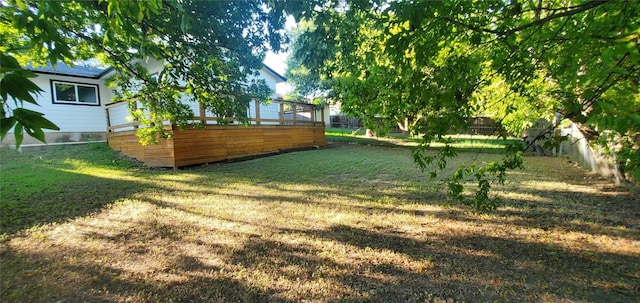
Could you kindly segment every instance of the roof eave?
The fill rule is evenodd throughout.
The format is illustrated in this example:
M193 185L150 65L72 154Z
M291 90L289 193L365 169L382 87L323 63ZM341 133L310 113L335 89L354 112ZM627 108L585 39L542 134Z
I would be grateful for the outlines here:
M278 83L285 82L286 80L286 78L271 68L265 64L263 64L264 68L276 78L276 82Z
M78 78L91 79L99 79L101 78L103 73L99 74L101 75L93 76L81 75L68 73L52 72L47 71L35 70L31 69L32 72L39 74L55 75L60 76L74 77Z

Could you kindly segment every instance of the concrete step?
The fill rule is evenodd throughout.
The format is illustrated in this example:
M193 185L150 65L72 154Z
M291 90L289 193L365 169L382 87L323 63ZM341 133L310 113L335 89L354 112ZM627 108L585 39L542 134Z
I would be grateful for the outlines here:
M69 142L61 142L42 144L21 144L17 151L21 153L26 152L33 152L40 151L57 146L74 145L78 145L92 143L106 143L106 140L99 141L91 141ZM9 145L9 148L16 149L16 145Z

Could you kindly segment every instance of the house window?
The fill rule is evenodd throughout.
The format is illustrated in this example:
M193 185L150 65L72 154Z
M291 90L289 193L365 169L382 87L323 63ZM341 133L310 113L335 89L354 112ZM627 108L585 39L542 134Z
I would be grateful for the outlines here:
M98 85L93 84L89 84L66 82L55 81L51 80L53 103L70 104L93 105L100 105Z

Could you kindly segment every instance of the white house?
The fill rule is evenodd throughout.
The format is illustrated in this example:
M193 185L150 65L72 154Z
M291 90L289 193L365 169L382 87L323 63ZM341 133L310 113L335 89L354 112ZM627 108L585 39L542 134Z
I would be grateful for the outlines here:
M105 106L114 101L114 91L105 85L105 80L116 72L111 68L102 68L82 66L68 66L60 61L55 68L51 66L30 68L38 76L31 80L43 90L35 97L39 107L25 102L25 107L45 114L45 117L57 125L60 131L44 130L47 143L95 141L106 141L107 125L108 125ZM274 93L273 97L276 97L276 85L287 80L265 64L260 71L260 78L264 79L267 85ZM162 62L155 60L150 60L146 62L149 72L153 73L162 70ZM2 144L7 145L15 144L14 134L10 132L5 137ZM25 134L23 145L34 144L40 144L41 142ZM261 105L262 114L267 116L270 109L267 105ZM192 103L192 108L197 114L198 105ZM255 105L249 111L255 113ZM120 113L123 119L127 113Z

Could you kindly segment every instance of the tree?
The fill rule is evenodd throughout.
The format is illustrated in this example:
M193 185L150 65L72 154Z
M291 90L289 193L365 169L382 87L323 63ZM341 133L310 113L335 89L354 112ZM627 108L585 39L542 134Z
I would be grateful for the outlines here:
M413 132L422 135L422 147L427 146L433 140L443 140L446 133L467 127L471 116L481 110L490 112L512 130L517 130L536 118L559 114L578 124L594 144L599 144L614 154L627 172L631 172L636 180L640 180L640 95L639 91L640 3L633 1L548 1L541 0L487 1L459 0L455 1L440 1L386 2L376 1L345 3L337 1L318 10L306 21L313 23L296 40L294 56L300 61L300 66L331 83L331 93L339 98L347 108L370 118L375 115L394 118L411 118ZM498 181L503 181L505 170L522 165L517 149L500 163L462 167L449 182L450 194L461 199L461 181L468 176L474 176L479 182L474 203L477 208L493 208L498 204L486 194L490 187L485 174L495 174ZM420 148L413 155L422 168L431 163L446 164L446 158L456 153L448 148L437 157L425 155Z
M295 40L305 38L299 34L305 31L309 31L313 24L304 20L300 20L295 28L291 29L287 34L291 40L292 47L289 51L293 53L299 53L295 56L289 56L287 59L287 70L284 72L287 79L292 79L291 83L294 89L291 94L293 98L300 99L306 98L327 100L327 93L330 87L329 83L320 78L320 73L311 71L304 66L300 60L307 60L298 58L305 58L312 55L311 51L304 49L295 48L309 43L296 42ZM317 45L325 45L320 43L313 43Z
M118 72L111 82L121 88L119 98L136 98L142 105L140 111L132 113L135 119L150 127L140 129L141 142L151 142L168 135L161 123L164 119L179 125L191 120L192 112L180 101L182 93L222 118L229 116L241 116L249 99L265 100L269 94L264 83L248 81L247 76L260 69L265 51L270 48L277 51L283 41L282 28L285 22L284 7L299 8L301 4L283 2L259 1L108 0L88 1L9 0L0 2L0 38L8 43L2 45L2 137L13 127L18 140L23 130L43 141L42 128L55 128L33 113L26 119L19 118L25 115L22 102L36 102L29 94L37 92L28 79L33 74L5 62L26 64L30 62L35 65L63 61L68 63L97 56ZM153 58L166 61L165 69L154 78L140 62ZM25 90L16 93L8 89L15 80L25 84Z
M20 146L23 139L23 133L26 132L31 136L39 140L44 142L44 133L42 129L49 129L58 130L59 128L40 113L27 109L23 108L24 102L37 104L33 95L41 92L41 89L28 78L36 77L31 71L25 70L21 67L17 60L11 56L0 54L0 98L2 102L0 109L0 136L4 137L10 129L14 128L16 142L16 146ZM7 102L13 99L13 104Z

